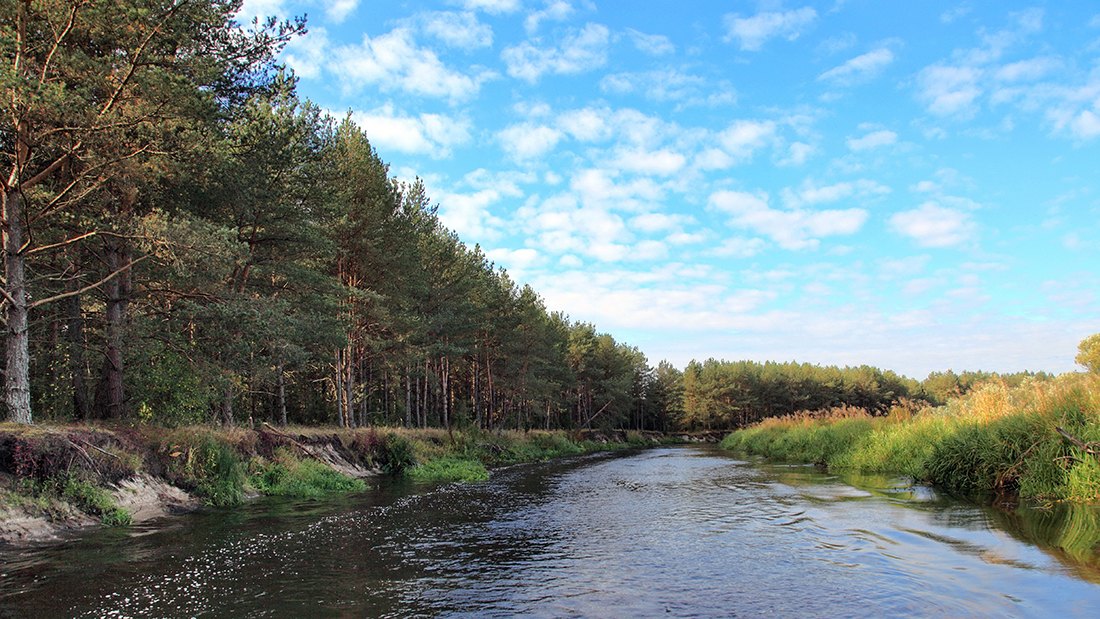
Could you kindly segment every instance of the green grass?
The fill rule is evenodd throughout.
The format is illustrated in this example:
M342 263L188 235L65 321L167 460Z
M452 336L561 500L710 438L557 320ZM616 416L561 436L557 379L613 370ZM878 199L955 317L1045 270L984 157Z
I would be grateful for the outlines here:
M249 478L249 484L258 491L266 495L275 496L287 496L303 498L314 498L334 494L362 491L367 485L360 479L350 478L314 460L301 460L288 453L277 453L277 460L273 462L254 462L253 471Z
M1100 452L1100 377L1075 373L1063 375L1049 382L1028 381L1013 389L994 382L942 407L925 409L914 415L902 410L885 417L872 417L858 411L834 411L818 415L804 414L768 420L725 437L722 446L779 460L819 463L832 469L903 474L918 482L927 482L961 493L980 491L1016 492L1023 498L1084 503L1100 503L1100 458L1077 447L1057 434L1054 427L1060 427Z
M484 481L489 479L489 470L479 461L448 456L429 461L411 468L408 472L409 476L419 481L437 481L441 482L460 481Z
M88 481L70 477L66 482L62 492L63 496L71 500L84 512L101 518L102 523L106 526L122 526L132 524L131 516L127 511L116 506L112 498L108 492Z

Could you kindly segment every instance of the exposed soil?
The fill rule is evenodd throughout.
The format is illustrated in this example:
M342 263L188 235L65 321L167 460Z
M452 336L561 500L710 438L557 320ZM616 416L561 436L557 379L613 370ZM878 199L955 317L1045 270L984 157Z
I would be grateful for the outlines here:
M100 524L100 520L81 511L67 503L54 500L37 503L26 501L0 501L0 544L17 545L63 539L68 535ZM203 503L186 492L165 482L146 475L139 475L122 481L111 493L116 505L129 513L134 524L199 508Z

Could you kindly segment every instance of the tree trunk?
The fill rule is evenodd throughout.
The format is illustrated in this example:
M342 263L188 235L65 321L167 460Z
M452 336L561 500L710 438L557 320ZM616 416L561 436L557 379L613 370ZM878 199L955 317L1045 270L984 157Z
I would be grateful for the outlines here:
M352 428L356 427L355 418L354 395L354 377L355 367L353 349L350 343L346 353L344 366L345 370L345 396L347 420L347 427Z
M442 412L443 428L450 429L448 402L448 385L449 363L445 357L443 360L442 375Z
M6 286L8 300L5 387L5 398L9 421L26 424L32 424L29 381L29 366L28 309L26 298L24 257L22 253L22 210L21 196L18 189L4 191L3 218L4 254Z
M104 284L105 294L105 323L106 349L101 370L100 398L98 416L104 419L120 419L124 412L123 362L121 350L122 340L122 322L124 313L121 282L116 276ZM113 272L119 268L120 261L118 249L112 248L108 250L107 262L109 271Z
M284 365L282 360L280 360L277 367L277 404L280 427L286 427L287 423L286 393L285 386L285 380Z
M105 319L106 351L101 372L102 401L100 405L99 416L105 419L119 419L125 416L124 363L123 359L124 333L132 280L131 271L127 268L133 260L125 240L111 235L106 244L106 260L109 273L114 273L122 269L126 269L105 283ZM108 213L117 223L128 217L136 200L136 191L128 186L118 190L119 196L117 202L109 201Z
M478 377L479 371L476 353L471 363L470 369L471 383L471 404L474 412L475 420L475 426L480 430L482 426L481 411L479 400L479 384Z
M227 380L223 395L223 400L221 410L221 422L223 426L231 427L234 425L233 412L233 389L232 382Z
M337 409L337 425L341 428L345 427L343 392L343 367L342 363L343 357L343 348L336 351L334 384Z
M78 420L88 419L91 410L85 377L85 370L84 349L85 343L81 299L80 295L74 295L66 299L67 323L67 333L69 344L69 367L72 387L73 417ZM70 291L79 288L79 282L74 278L69 282Z
M406 406L405 411L405 427L410 428L412 423L411 412L411 388L409 370L406 365L405 372L405 389L406 395L405 402Z

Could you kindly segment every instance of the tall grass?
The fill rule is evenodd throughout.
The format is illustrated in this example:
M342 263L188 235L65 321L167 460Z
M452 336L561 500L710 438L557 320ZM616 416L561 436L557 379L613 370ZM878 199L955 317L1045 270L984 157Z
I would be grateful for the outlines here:
M941 407L914 412L899 408L882 417L873 417L861 411L848 409L770 419L726 437L723 446L776 459L818 463L833 468L898 473L960 492L991 490L1017 492L1021 497L1054 501L1100 502L1100 376L1072 373L1049 380L1027 380L1015 388L994 381ZM1081 440L1096 454L1086 452L1058 435L1056 426Z

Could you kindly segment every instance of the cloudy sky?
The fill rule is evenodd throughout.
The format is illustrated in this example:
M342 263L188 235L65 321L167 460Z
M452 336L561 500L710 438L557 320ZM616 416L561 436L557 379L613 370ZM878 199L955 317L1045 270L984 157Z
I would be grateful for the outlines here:
M605 2L581 0L463 0L386 2L353 0L247 0L241 15L308 15L309 34L289 44L282 57L300 78L300 93L338 117L351 113L396 176L423 178L445 224L544 297L547 304L641 349L650 360L745 359L878 366L921 379L932 370L1071 371L1078 341L1100 329L1100 8L1088 2L889 2L858 0L763 2Z

